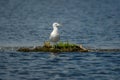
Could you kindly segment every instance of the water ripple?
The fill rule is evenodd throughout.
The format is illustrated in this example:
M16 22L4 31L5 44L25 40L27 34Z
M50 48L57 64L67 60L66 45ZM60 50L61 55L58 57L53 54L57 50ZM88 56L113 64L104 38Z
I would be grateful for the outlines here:
M119 65L120 67L120 61L119 57L120 57L119 53L97 53L93 52L89 53L74 53L55 54L55 55L50 53L29 53L11 52L0 52L0 74L1 75L0 78L2 80L22 80L37 80L41 79L60 80L66 80L75 79L80 80L78 79L85 80L90 80L88 79L96 80L100 78L101 79L109 79L117 80L120 78L119 73L120 75L120 70ZM54 55L54 57L52 56Z

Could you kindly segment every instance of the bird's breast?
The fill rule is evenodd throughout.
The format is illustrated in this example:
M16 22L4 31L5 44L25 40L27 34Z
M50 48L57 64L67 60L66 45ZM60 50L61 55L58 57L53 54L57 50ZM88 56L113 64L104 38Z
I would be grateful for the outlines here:
M51 33L51 36L59 36L59 33L54 31Z

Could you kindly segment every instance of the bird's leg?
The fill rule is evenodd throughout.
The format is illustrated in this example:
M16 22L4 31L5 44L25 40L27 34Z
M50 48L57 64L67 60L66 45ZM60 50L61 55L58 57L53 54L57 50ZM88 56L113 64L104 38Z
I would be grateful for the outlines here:
M57 42L54 42L53 45L54 50L55 49L57 44Z
M52 48L55 48L55 44L56 43L52 42L51 43Z

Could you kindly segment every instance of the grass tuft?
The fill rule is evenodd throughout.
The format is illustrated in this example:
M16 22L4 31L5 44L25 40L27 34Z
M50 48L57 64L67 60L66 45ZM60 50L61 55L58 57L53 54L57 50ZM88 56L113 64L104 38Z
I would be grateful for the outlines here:
M48 52L74 52L79 51L84 52L88 52L88 50L83 47L82 48L82 44L81 46L76 44L70 43L68 41L66 42L58 42L57 44L53 45L51 45L49 41L45 41L47 42L44 42L43 46L37 46L34 48L25 48L25 47L18 49L18 51L29 52L41 52L39 51Z
M55 48L61 48L59 49L64 48L70 48L77 47L77 45L72 43L69 43L68 41L66 42L60 42L54 45Z

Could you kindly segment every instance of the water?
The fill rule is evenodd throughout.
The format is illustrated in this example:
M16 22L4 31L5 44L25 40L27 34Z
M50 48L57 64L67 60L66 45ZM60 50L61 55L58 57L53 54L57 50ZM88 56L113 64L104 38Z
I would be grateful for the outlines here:
M120 49L120 15L119 17L120 11L120 0L29 0L0 0L0 80L119 80L120 78L119 73L120 75L120 56L119 52L99 52L77 53L79 52L71 53L72 52L67 53L63 53L54 55L55 54L41 52L37 53L26 53L13 51L9 50L13 48L10 47L31 46L35 46L42 45L45 40L46 42L49 38L49 35L52 30L52 22L58 22L64 26L60 28L59 27L60 31L61 41L68 41L73 43L82 44L87 48L100 49L98 48L107 49ZM5 48L3 47L7 47L5 51L1 49Z
M62 0L58 1L54 0L51 1L47 0L33 0L29 1L25 0L0 0L0 46L27 46L42 45L43 42L49 39L49 35L52 30L52 23L54 22L58 22L60 23L64 26L60 28L61 40L62 41L69 41L75 43L82 44L87 47L98 48L120 48L120 15L119 17L120 11L120 1L118 0L99 0L101 1L95 0L90 1L88 0L74 0L76 1L70 0Z
M54 55L49 53L28 53L8 52L10 53L0 53L0 80L42 80L40 79L45 80L119 80L120 78L120 58L119 60L120 54L118 53L63 53Z

